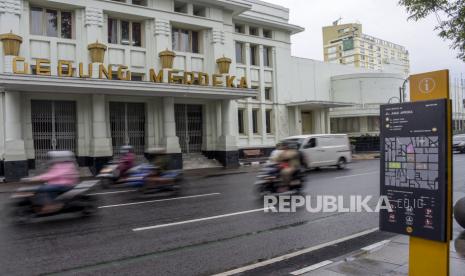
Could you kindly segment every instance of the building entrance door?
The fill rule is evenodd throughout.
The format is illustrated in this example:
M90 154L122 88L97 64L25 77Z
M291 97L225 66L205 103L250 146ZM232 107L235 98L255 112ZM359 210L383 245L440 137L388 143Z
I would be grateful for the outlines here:
M38 168L45 164L47 159L47 154L49 151L60 150L67 150L76 153L77 120L76 111L76 103L72 101L31 100L31 112L32 132L35 154L36 168Z
M134 153L140 157L144 155L145 145L145 121L146 119L145 104L143 103L110 102L109 106L110 116L110 126L113 151L113 156L119 156L121 146L130 145L134 148Z
M305 112L302 112L301 117L302 115L302 134L312 134L313 132L313 124L312 119L313 121L312 112L308 111Z
M176 104L175 107L175 112L176 134L178 136L182 153L197 153L201 152L202 148L203 121L202 116L202 105Z

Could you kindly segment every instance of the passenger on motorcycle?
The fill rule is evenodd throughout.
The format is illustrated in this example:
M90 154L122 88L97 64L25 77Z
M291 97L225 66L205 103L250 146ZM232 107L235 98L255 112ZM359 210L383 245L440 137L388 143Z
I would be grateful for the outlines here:
M276 162L280 163L281 169L280 173L282 181L285 186L289 186L291 183L295 174L301 170L301 163L302 159L301 154L297 149L297 144L290 142L283 142L281 149L282 150L276 158Z
M37 213L51 213L60 209L63 205L63 203L54 201L55 198L64 193L72 189L79 181L79 174L73 153L69 151L52 151L48 153L50 166L46 173L28 179L26 180L37 182L45 182L39 189L36 196L36 204L40 209Z
M135 155L133 152L133 147L129 145L124 145L126 146L122 146L120 150L121 156L119 159L119 166L118 164L119 175L121 176L125 175L127 171L133 167L134 167L135 163Z

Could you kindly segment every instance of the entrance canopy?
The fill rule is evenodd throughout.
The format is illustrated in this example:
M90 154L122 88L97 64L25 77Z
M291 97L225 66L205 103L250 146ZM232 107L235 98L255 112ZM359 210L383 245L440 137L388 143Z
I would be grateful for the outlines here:
M289 107L300 107L301 110L312 110L325 108L329 108L346 107L355 105L355 103L340 102L330 101L303 101L299 102L292 102L286 105Z
M209 99L237 99L257 96L258 92L254 89L250 89L219 87L210 86L157 83L146 81L130 81L97 79L87 79L68 77L40 76L34 75L4 74L0 74L0 90L35 92L46 92L88 94L130 95L137 96L156 96L183 97Z

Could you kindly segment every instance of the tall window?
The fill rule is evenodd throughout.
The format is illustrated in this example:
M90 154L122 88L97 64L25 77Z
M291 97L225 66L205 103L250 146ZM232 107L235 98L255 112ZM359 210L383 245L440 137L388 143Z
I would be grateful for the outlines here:
M255 65L255 66L259 65L258 54L258 45L251 45L250 48L250 59L251 65Z
M236 49L236 63L240 64L244 64L245 63L244 56L244 43L238 42L237 41L235 45Z
M180 13L187 13L188 11L188 7L187 3L176 1L174 1L174 11Z
M271 134L272 132L272 124L271 126L272 118L272 110L266 110L265 112L265 116L266 132L267 134Z
M111 18L108 18L108 43L117 44L137 46L138 47L142 46L142 28L141 23Z
M263 29L263 36L267 38L272 38L272 31L268 29Z
M253 132L254 134L258 134L259 133L258 120L258 112L259 110L257 109L253 109L252 112L252 126Z
M244 109L238 109L238 133L241 134L245 134L245 125L244 121L245 121L244 113L245 113Z
M272 100L272 88L270 87L265 87L265 100L270 101Z
M173 50L183 52L199 53L199 32L196 31L177 28L172 28L172 44Z
M245 30L244 25L239 24L235 24L234 26L235 28L235 32L238 33L242 33L246 32L244 30L244 28Z
M197 16L206 17L206 11L207 13L206 7L197 5L193 5L193 15Z
M272 66L271 58L272 48L270 47L263 47L263 58L264 66L268 67Z
M132 0L132 4L136 5L147 6L147 1L145 0Z
M249 29L249 34L254 36L258 36L259 34L258 28L256 27L254 27L250 26Z
M40 35L54 37L59 37L69 39L73 38L73 13L69 11L63 11L52 9L46 9L38 7L31 7L30 26L31 34L36 35Z

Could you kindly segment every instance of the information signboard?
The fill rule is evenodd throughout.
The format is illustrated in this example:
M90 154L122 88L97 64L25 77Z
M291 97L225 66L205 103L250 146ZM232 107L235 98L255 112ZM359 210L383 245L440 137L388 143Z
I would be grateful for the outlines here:
M381 210L380 215L380 230L413 236L436 241L446 241L447 237L446 203L447 199L447 150L448 146L447 131L447 99L434 100L382 105L380 110L381 178L381 196L387 196L393 211Z

